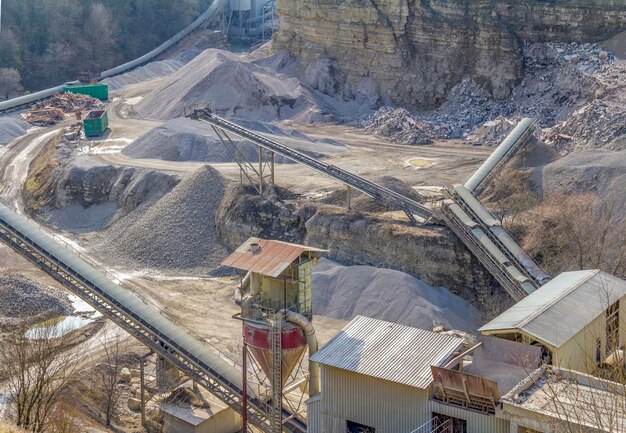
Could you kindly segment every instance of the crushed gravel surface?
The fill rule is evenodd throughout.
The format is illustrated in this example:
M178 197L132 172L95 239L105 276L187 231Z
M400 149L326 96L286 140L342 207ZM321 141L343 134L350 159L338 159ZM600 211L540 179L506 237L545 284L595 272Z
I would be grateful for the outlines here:
M119 220L105 234L107 239L95 249L96 254L104 257L106 261L126 269L143 271L152 270L159 272L164 271L189 275L205 275L219 268L219 263L227 253L226 249L218 242L216 233L215 216L224 194L225 182L221 175L213 168L205 166L179 184L170 192L153 205L147 208L139 209Z
M313 295L314 313L338 319L350 320L357 315L361 315L417 327L423 329L432 330L433 326L442 325L447 328L465 331L474 331L481 325L480 313L468 302L453 294L445 288L435 288L407 274L398 271L364 266L354 266L346 267L327 259L321 259L319 265L314 269L313 278L314 290Z
M126 73L103 80L102 83L108 85L110 90L113 91L118 90L126 86L133 84L167 76L173 74L184 66L184 61L172 59L163 60L152 62Z
M29 279L17 274L0 275L0 327L5 329L17 326L25 321L33 321L37 319L64 315L71 311L71 305L67 297L58 290L40 285Z
M32 127L29 123L18 118L14 116L5 116L0 118L0 145L3 145L9 143L15 139L26 134L27 130Z
M185 107L201 105L207 106L215 113L224 116L263 121L288 118L305 117L316 107L308 91L302 87L298 80L276 72L275 70L254 64L246 57L215 49L208 49L166 80L157 88L136 105L137 112L148 118L165 120L183 116Z

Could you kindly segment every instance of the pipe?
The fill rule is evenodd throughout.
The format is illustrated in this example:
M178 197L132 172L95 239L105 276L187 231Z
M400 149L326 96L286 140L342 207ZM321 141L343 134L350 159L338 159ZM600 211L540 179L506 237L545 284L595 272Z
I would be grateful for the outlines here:
M300 314L287 310L283 310L283 312L287 321L301 328L305 334L309 351L309 396L312 396L320 392L320 369L319 364L311 361L311 357L318 351L318 343L316 337L315 330L311 322L307 318Z
M242 280L241 285L240 285L236 287L234 296L235 302L238 306L241 306L242 304L243 293L246 293L248 288L250 284L250 272L248 272Z

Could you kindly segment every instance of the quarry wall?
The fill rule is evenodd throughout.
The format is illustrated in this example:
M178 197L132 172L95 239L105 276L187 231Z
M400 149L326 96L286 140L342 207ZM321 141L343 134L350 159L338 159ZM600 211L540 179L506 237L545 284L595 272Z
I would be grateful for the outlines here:
M467 75L498 99L506 98L523 74L524 62L519 48L525 42L573 41L592 42L606 39L626 28L626 4L620 0L340 0L276 0L281 21L280 29L274 37L275 48L289 51L303 61L304 68L316 68L320 57L335 60L339 67L337 83L345 81L356 91L386 96L396 103L411 107L432 108L444 100L448 92Z

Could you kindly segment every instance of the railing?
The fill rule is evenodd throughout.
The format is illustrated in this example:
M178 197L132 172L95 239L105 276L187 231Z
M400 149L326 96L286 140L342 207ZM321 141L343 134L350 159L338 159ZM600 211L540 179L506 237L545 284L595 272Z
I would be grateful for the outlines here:
M409 433L452 433L452 424L450 419L447 419L442 422L438 422L438 419L435 417Z

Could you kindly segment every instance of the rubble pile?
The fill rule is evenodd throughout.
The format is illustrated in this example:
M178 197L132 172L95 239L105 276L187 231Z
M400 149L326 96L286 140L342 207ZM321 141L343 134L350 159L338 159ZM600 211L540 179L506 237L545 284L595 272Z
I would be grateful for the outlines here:
M400 129L407 128L406 132L394 133L401 138L414 129L413 125L420 125L420 132L432 139L444 139L465 138L468 144L494 146L506 135L507 125L514 125L521 117L535 117L542 128L558 128L547 132L544 139L568 142L598 137L595 141L606 144L612 142L620 133L620 128L613 121L621 115L620 104L605 104L606 96L619 96L616 91L626 79L625 67L597 44L561 43L532 43L523 47L526 70L525 77L506 100L494 101L487 91L468 77L451 90L445 102L436 110L415 115L405 113L401 122L394 122ZM361 123L371 132L378 132L379 127L368 127L372 124L379 125L393 112L393 108L385 107ZM598 120L605 125L597 129ZM562 121L566 124L557 127ZM606 113L610 107L611 114Z
M418 121L406 110L401 108L393 110L391 107L383 107L374 114L362 122L367 132L371 133L386 140L404 144L415 145L431 144L432 138L430 125L426 122Z
M54 125L64 120L65 114L70 113L93 110L102 107L103 103L99 100L87 95L68 93L59 93L46 100L37 102L21 117L32 125L41 126L47 126Z

